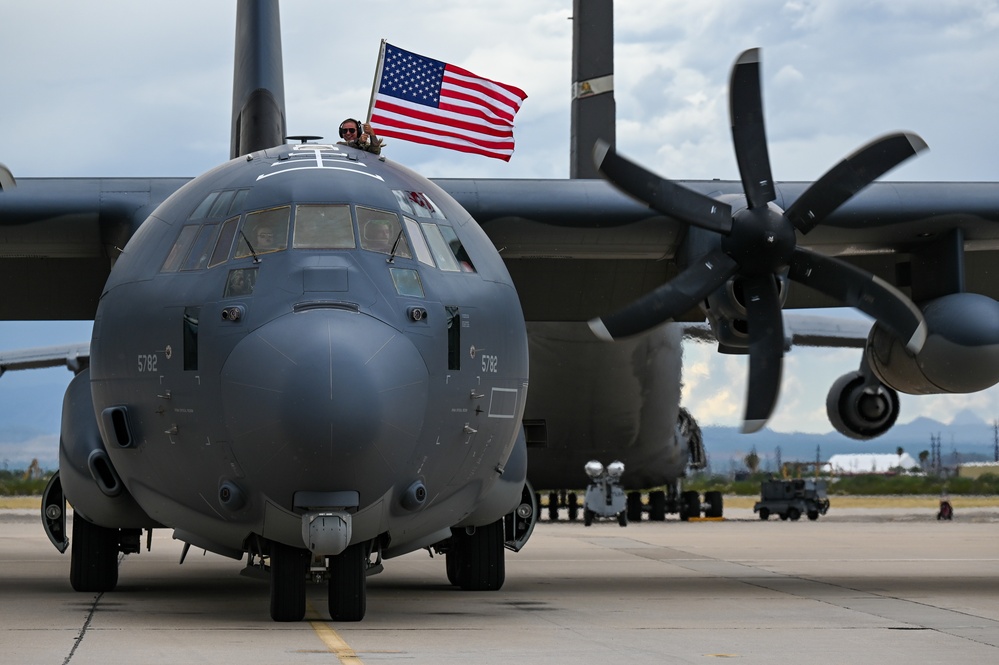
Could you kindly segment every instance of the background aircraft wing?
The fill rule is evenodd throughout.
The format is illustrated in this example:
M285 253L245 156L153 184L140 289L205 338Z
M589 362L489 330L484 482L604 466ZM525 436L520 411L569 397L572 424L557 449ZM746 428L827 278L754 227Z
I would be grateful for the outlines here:
M846 348L864 349L872 324L870 320L841 316L831 316L798 312L791 312L784 315L784 346L786 351L795 346ZM681 324L684 338L707 343L715 343L716 339L708 322L689 322Z
M62 366L76 373L88 366L90 357L90 343L51 346L7 351L0 351L0 376L7 371L33 369Z

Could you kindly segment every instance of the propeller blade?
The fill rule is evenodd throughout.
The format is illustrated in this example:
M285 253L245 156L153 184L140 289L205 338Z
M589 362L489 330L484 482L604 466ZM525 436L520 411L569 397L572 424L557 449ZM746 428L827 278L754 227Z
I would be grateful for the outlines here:
M621 156L606 141L598 140L594 143L593 156L596 167L611 183L626 193L658 211L698 227L727 235L732 228L731 206L715 199L701 194L655 174Z
M677 276L613 314L588 321L590 328L598 338L608 341L640 333L683 314L720 286L737 271L738 264L720 249L716 249L689 266Z
M763 113L760 80L760 49L750 49L741 54L734 65L730 80L729 92L730 106L730 119L736 156L743 186L750 209L764 207L776 197L770 166Z
M895 287L874 275L841 260L799 247L793 251L788 277L862 311L875 319L905 344L907 349L914 354L919 352L926 340L927 332L925 320L920 310L911 300Z
M764 426L775 407L780 389L784 348L784 334L780 303L773 274L762 274L745 280L743 289L746 300L749 340L749 374L745 412L742 433L756 432Z
M911 133L895 133L874 140L841 161L810 186L786 211L785 215L800 232L807 233L823 221L835 210L855 194L879 177L902 162L926 149L927 145L918 135Z

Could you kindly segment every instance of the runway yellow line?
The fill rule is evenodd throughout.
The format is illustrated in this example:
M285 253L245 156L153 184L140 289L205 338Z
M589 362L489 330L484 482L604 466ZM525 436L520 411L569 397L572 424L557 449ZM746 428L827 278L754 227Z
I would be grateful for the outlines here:
M307 602L307 614L306 618L317 635L327 647L329 651L337 657L338 661L344 665L363 665L363 661L358 657L354 651L333 628L323 621L316 618L318 614L312 606L311 602Z
M332 653L336 656L339 662L345 665L363 665L363 661L358 657L354 651L332 627L325 623L320 621L310 621L310 624L318 636Z

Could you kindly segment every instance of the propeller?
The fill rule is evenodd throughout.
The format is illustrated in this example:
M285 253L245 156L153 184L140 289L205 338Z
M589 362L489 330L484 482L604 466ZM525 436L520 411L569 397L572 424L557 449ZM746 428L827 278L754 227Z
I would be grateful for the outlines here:
M740 281L747 314L749 374L742 432L759 431L770 417L779 395L784 348L781 303L777 284L783 275L867 313L917 354L926 339L926 326L920 310L903 294L888 283L841 260L797 246L796 231L807 234L856 193L894 167L928 147L920 137L911 133L894 133L871 141L817 179L785 212L775 205L776 191L771 173L762 108L759 48L743 52L733 66L729 87L731 128L744 196L716 199L659 176L621 156L607 143L599 140L593 150L599 172L621 190L662 213L708 232L707 251L683 269L676 277L614 313L588 322L593 331L600 339L611 340L637 334L683 314L733 278Z

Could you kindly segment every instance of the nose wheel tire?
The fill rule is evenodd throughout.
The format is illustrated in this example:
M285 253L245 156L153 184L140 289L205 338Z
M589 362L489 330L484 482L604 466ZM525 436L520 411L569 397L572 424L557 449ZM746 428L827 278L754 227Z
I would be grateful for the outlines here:
M332 621L359 621L363 619L366 609L366 584L365 567L367 555L365 544L361 543L349 547L339 555L330 557L329 566L328 607Z

